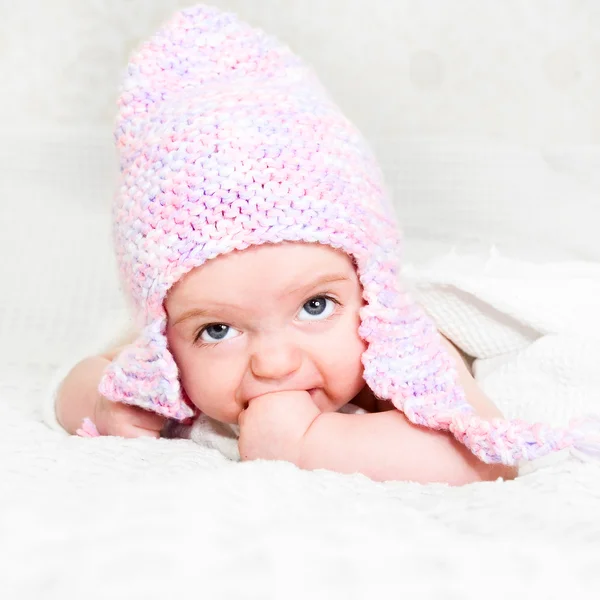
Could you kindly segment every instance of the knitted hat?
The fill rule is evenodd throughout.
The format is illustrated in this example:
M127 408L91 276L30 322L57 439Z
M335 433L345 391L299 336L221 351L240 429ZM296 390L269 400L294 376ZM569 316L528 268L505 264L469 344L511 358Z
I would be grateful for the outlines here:
M121 277L141 324L141 335L108 366L100 385L100 393L113 400L134 404L179 421L196 414L180 385L177 366L167 346L164 301L168 290L184 275L213 257L258 244L291 241L325 244L342 250L354 259L366 304L361 308L359 334L368 344L362 358L365 382L378 397L389 400L415 424L449 431L483 461L511 464L575 444L584 437L580 432L504 420L487 421L475 415L462 390L452 360L443 348L436 327L420 307L411 300L399 282L399 234L378 164L359 133L335 106L310 69L286 47L228 14L200 5L179 12L132 56L121 94L115 135L121 163L121 177L114 208L114 238Z

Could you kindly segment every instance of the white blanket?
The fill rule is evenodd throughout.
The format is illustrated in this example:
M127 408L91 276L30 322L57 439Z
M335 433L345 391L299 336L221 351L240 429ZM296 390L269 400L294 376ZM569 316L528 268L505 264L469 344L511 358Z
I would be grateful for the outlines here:
M460 488L408 483L373 483L361 475L346 476L328 472L303 472L289 464L274 462L235 463L217 451L186 440L124 440L116 438L85 439L61 436L40 423L38 408L53 368L24 361L3 372L0 390L0 449L2 492L0 496L0 566L3 598L128 598L190 597L223 598L418 598L597 598L600 587L600 465L565 453L531 467L516 481L477 484ZM578 414L600 410L600 323L595 307L600 296L600 265L579 263L530 265L493 255L481 260L451 254L425 267L405 269L418 295L443 332L476 359L474 369L484 388L509 416L546 419L559 425Z

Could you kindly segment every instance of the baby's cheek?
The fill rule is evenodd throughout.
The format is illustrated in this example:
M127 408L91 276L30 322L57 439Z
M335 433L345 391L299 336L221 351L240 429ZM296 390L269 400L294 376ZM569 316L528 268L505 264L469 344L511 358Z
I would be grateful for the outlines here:
M191 403L207 416L224 423L237 424L238 419L241 409L235 400L236 395L232 377L219 377L217 373L198 369L180 369L181 383Z
M319 357L320 367L326 374L328 394L327 406L318 406L325 411L335 411L350 402L360 391L364 387L363 368L361 357L367 345L358 335L356 320L353 315L345 315L334 332L321 341L319 347L314 349L315 355Z
M169 348L178 367L180 383L189 402L210 418L227 423L236 423L240 411L234 402L229 399L236 397L232 391L232 380L231 374L223 373L221 368L186 340L173 334L169 339Z

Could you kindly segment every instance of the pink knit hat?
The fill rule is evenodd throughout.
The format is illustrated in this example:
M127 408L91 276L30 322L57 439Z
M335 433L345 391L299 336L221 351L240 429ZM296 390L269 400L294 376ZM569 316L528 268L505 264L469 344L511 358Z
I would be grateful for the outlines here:
M168 290L186 273L216 256L258 244L297 241L319 243L339 248L354 258L366 302L361 311L359 334L368 344L362 358L366 383L378 397L388 399L415 424L449 431L483 461L513 464L583 441L583 433L500 419L489 422L476 416L457 382L457 374L433 323L399 285L399 233L378 165L359 133L336 107L310 70L287 48L232 16L203 5L181 11L132 56L121 94L115 135L121 163L121 180L114 207L114 238L121 275L142 327L140 336L109 365L100 384L100 393L113 400L134 404L179 421L196 414L180 385L177 366L167 346L164 301Z

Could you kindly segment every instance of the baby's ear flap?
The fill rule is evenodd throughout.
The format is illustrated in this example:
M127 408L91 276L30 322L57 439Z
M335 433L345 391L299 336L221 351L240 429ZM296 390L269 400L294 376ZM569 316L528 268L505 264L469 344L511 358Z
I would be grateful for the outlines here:
M470 414L474 411L467 401L452 358L443 345L442 337L433 321L420 305L414 301L399 274L397 252L393 246L387 248L382 241L381 248L358 261L359 275L367 303L362 307L359 335L369 344L362 357L365 382L378 397L389 400L415 424L447 430L456 412Z
M145 328L134 342L124 348L105 370L99 385L99 392L110 400L140 407L169 418L183 420L196 414L193 408L184 401L176 363L167 346L165 331L165 318L160 318Z

